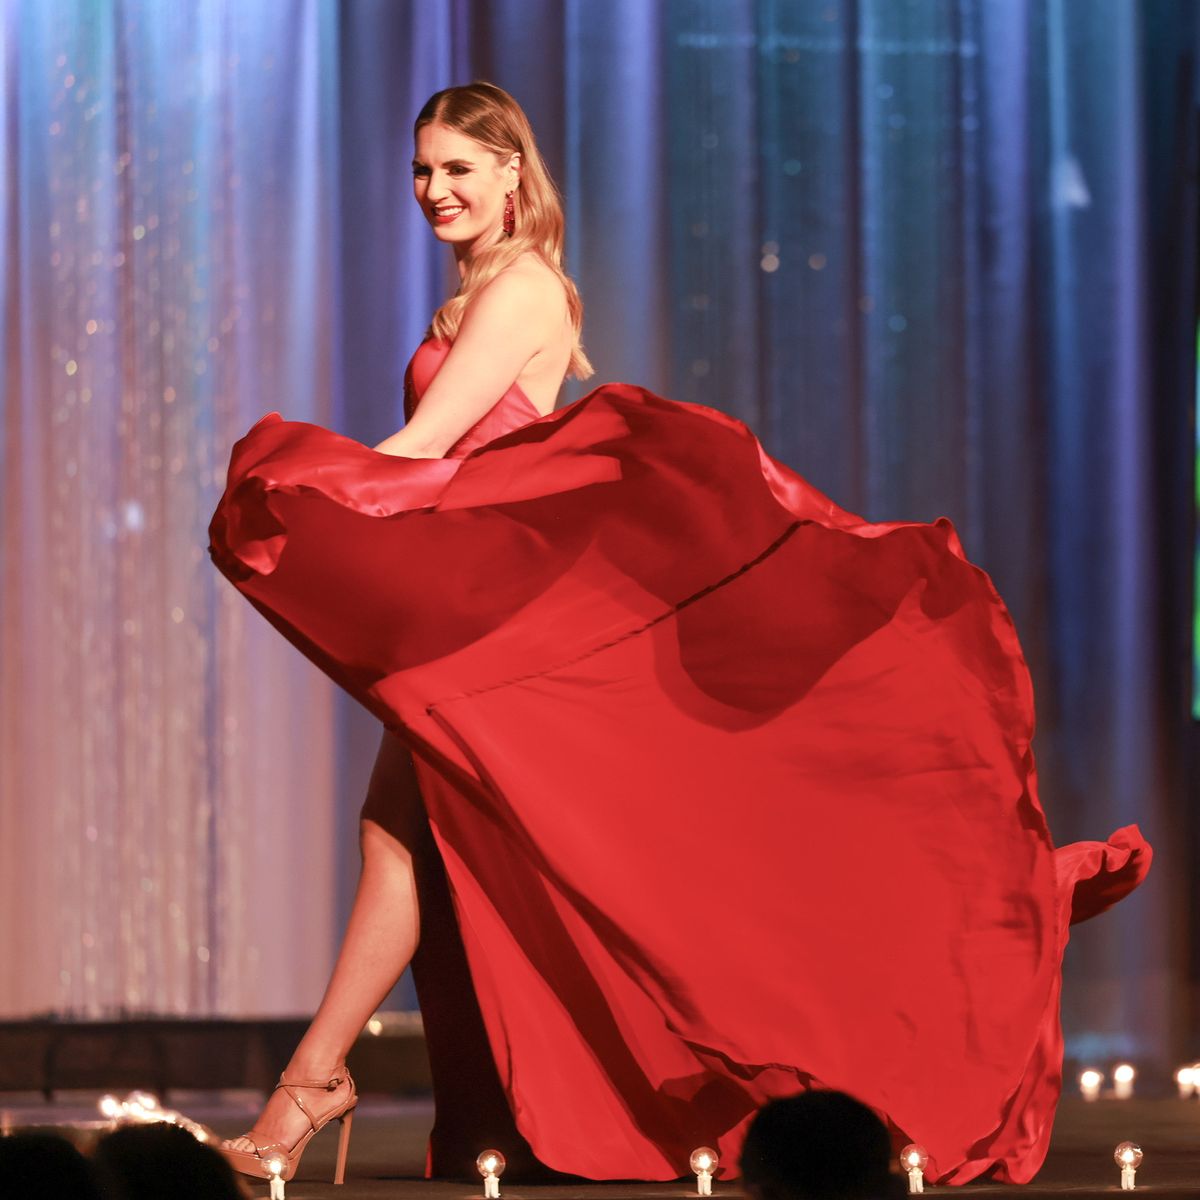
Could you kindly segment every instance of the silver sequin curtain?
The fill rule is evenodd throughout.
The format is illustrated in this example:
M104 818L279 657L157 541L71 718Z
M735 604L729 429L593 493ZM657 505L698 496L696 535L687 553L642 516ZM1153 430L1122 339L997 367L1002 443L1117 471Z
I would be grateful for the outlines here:
M412 115L435 88L490 77L525 103L567 207L569 263L587 304L586 342L599 374L723 408L753 425L771 452L869 519L952 519L1011 607L1037 684L1042 795L1058 840L1098 836L1137 820L1160 852L1149 884L1115 912L1077 931L1068 954L1063 1010L1071 1052L1099 1058L1187 1051L1198 826L1184 802L1190 486L1197 6L1192 0L445 0L191 0L11 0L3 7L0 298L3 319L0 652L0 957L0 1012L306 1012L317 999L355 874L354 820L378 732L224 587L203 558L204 532L231 441L271 408L376 442L399 421L401 370L447 282L446 266L412 206L407 175Z
M334 9L321 4L87 4L42 0L3 7L4 188L0 190L0 262L4 281L2 559L0 707L0 1014L303 1012L320 998L333 946L332 688L225 585L206 559L206 522L221 491L230 444L266 410L328 422L333 339L331 239L336 217Z

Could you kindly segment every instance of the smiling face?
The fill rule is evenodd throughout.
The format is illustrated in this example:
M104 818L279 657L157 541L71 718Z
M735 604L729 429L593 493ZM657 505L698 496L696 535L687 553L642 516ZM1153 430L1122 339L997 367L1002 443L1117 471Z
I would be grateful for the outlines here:
M470 137L437 123L429 123L417 130L413 164L414 195L439 240L451 244L460 263L501 237L506 194L519 184L519 154L498 155Z

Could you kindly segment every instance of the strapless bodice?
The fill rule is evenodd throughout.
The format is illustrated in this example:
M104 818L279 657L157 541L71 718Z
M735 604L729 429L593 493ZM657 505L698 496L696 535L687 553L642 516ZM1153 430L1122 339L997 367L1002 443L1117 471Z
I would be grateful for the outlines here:
M447 451L445 458L462 458L481 446L538 418L542 415L515 381L488 412ZM449 354L452 343L431 338L422 342L410 360L405 372L404 385L404 411L406 420L411 418L425 392Z

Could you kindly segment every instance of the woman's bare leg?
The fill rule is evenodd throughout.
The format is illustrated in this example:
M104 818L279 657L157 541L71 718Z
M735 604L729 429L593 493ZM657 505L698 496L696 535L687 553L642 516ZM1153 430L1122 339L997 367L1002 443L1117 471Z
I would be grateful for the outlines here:
M325 1079L333 1076L368 1020L408 966L419 940L419 915L412 854L430 835L408 751L386 731L374 767L360 825L362 870L344 938L322 1002L286 1068L288 1078ZM278 1142L291 1147L310 1127L306 1116L281 1089L273 1093L253 1130L259 1144ZM312 1112L331 1111L345 1099L349 1085L344 1083L325 1098L312 1093ZM230 1148L253 1151L254 1146L244 1137L226 1142Z

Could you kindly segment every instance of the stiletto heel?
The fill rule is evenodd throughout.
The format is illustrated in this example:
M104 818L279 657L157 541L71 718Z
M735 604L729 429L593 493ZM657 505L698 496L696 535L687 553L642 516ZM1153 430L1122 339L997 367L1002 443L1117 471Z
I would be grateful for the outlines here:
M340 1126L338 1150L333 1183L337 1185L342 1184L344 1179L344 1171L351 1131L354 1109L350 1108L339 1118Z
M221 1152L236 1170L251 1177L268 1179L272 1176L265 1165L268 1160L276 1156L284 1162L284 1168L279 1174L284 1181L290 1181L298 1168L303 1152L313 1136L333 1120L339 1120L340 1131L334 1183L340 1185L343 1181L353 1115L358 1099L354 1082L344 1066L327 1080L294 1080L282 1075L275 1088L282 1088L307 1117L311 1128L289 1148L282 1142L259 1142L254 1128L244 1135L256 1147L253 1152L233 1149L223 1144ZM332 1092L344 1082L349 1082L349 1094L330 1111L315 1115L295 1089L305 1089Z

